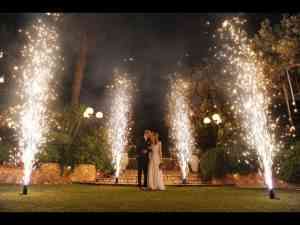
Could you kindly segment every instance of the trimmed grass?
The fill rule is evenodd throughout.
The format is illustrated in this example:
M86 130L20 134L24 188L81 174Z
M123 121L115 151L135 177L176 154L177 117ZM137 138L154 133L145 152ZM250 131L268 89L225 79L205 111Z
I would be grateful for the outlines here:
M25 212L110 212L168 212L177 211L185 212L189 211L198 212L278 212L300 212L300 191L292 190L277 190L276 193L280 200L269 200L266 190L260 189L243 189L232 187L167 187L167 191L149 192L140 191L136 187L104 186L100 186L73 184L71 185L33 185L29 187L29 194L26 196L19 196L21 188L16 185L0 185L0 212L12 212L10 211Z

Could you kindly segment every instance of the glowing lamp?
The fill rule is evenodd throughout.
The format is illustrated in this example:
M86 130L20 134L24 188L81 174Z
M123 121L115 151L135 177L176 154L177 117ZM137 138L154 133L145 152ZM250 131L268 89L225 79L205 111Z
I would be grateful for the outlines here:
M223 28L224 28L229 25L228 21L226 19L222 24Z
M89 106L86 110L87 113L89 114L93 114L94 113L94 109L90 107Z
M290 132L292 132L296 130L295 127L296 126L291 126L290 128Z
M103 113L101 112L97 112L96 114L96 118L100 119L103 118Z
M205 117L203 121L204 124L210 124L211 123L211 119L209 117Z
M1 76L0 79L0 83L4 83L5 81L4 76Z
M221 118L219 114L213 114L212 119L218 124L220 124L222 122Z
M90 107L89 107L85 110L84 115L85 118L90 118L90 116L94 113L94 109Z

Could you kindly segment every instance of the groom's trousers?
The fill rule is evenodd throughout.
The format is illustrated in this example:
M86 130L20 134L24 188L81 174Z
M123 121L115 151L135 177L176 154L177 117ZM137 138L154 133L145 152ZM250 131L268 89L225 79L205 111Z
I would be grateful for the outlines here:
M147 187L148 170L148 161L149 160L141 158L143 159L139 159L137 160L138 168L138 184L141 188L142 184L142 173L144 177L144 182L143 186L146 187Z

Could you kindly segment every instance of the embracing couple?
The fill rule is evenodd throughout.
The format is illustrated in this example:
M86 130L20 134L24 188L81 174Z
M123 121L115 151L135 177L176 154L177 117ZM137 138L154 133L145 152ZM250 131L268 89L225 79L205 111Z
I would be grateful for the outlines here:
M159 142L159 137L158 133L149 130L145 130L144 134L144 138L137 148L137 153L138 175L138 185L142 190L142 173L144 176L144 181L143 188L150 190L165 190L165 187L163 179L162 166L162 145L160 141Z

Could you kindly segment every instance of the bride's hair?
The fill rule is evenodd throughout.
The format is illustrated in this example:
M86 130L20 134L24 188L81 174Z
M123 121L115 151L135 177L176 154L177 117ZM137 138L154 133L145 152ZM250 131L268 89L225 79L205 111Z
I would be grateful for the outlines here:
M151 133L153 134L152 138L152 142L153 144L157 144L159 141L159 134L156 132Z

